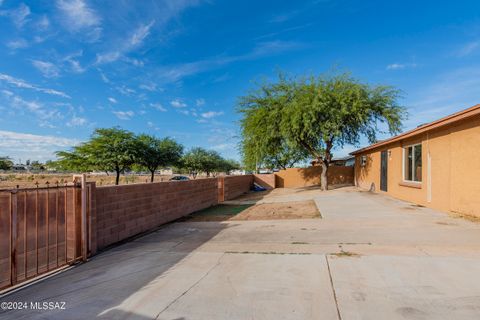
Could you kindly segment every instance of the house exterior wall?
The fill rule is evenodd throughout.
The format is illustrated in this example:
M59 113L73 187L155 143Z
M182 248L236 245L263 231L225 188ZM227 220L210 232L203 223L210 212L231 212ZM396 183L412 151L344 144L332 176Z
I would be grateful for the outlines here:
M385 145L375 149L356 154L355 173L355 184L362 188L380 192L380 168L380 159L381 151L388 150L388 194L397 198L444 211L452 211L471 215L480 216L480 116L459 121L443 127L419 134L410 138ZM422 143L422 182L418 184L405 183L403 179L403 147L418 143ZM365 166L361 166L361 156L367 156L367 162Z

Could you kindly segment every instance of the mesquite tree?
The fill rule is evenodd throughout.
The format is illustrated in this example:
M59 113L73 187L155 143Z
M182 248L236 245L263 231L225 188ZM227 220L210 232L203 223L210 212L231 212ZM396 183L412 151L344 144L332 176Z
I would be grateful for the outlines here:
M291 147L307 153L319 162L322 167L321 182L321 190L327 190L328 186L327 175L334 148L342 147L346 144L358 145L362 136L366 137L370 143L375 142L377 134L381 131L378 124L382 123L386 124L387 131L393 134L400 132L402 120L405 116L405 109L398 104L399 90L389 86L373 86L359 82L348 74L337 74L298 80L286 78L282 76L277 84L263 84L261 88L247 97L243 97L241 101L268 101L260 103L261 107L257 105L241 105L240 111L243 115L242 123L249 122L248 118L259 113L272 104L271 99L275 100L276 108L274 117L264 117L270 128L275 128L282 141ZM243 125L242 130L242 144L255 141L253 133ZM247 150L247 157L251 157L258 149Z

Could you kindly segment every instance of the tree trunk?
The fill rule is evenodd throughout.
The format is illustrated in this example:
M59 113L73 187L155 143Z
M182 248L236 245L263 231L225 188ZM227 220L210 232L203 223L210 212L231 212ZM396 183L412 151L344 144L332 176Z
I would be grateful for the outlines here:
M323 160L324 159L319 159L321 165L322 171L321 170L320 184L321 188L319 188L323 191L327 191L328 189L328 178L327 180L328 167L326 164Z
M116 180L115 184L118 185L119 185L120 174L120 170L118 169L114 170L116 171L116 178L115 182Z
M150 170L151 174L151 183L155 182L154 181L155 170Z
M321 190L323 191L327 191L328 189L328 172L329 166L331 162L332 157L331 150L333 146L333 144L331 140L327 140L326 143L325 155L323 159L319 159L322 168L321 179Z

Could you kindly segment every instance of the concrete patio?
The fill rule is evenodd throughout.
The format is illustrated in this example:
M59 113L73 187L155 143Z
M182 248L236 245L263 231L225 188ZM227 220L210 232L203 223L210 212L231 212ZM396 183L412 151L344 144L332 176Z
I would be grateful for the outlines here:
M321 212L322 219L208 222L178 222L167 225L155 232L97 255L88 262L0 299L4 301L38 302L43 301L66 302L66 310L19 310L0 313L2 319L273 319L475 319L480 317L480 224L450 217L446 214L380 195L359 191L353 188L343 188L322 193L314 189L277 189L263 197L237 201L283 202L313 199Z

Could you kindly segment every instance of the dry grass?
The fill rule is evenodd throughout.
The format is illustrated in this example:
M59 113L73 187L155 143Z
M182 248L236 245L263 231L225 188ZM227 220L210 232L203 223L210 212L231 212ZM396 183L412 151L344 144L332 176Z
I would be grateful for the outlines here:
M51 186L55 186L57 183L61 185L73 182L73 174L55 174L43 173L39 174L23 173L17 173L15 174L0 174L0 189L9 189L16 188L18 185L19 188L34 187L38 184L39 187L45 187L48 182ZM133 175L122 175L120 178L120 184L129 184L150 182L150 175L144 175L137 174ZM97 186L114 185L115 183L115 175L87 175L87 181L96 181ZM169 175L156 175L154 182L168 181L173 176Z

